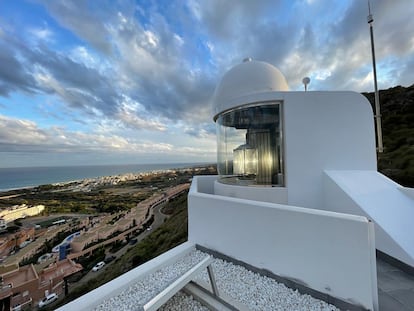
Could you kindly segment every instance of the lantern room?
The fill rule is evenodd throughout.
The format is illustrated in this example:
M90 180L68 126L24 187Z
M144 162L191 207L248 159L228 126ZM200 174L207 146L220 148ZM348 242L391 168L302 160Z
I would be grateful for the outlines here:
M216 90L214 100L216 114L214 118L217 130L217 150L219 181L223 183L245 186L253 185L284 186L283 135L283 122L282 118L283 102L278 100L269 100L260 97L271 91L287 91L288 87L285 79L278 69L269 64L247 58L244 62L236 66L225 75Z

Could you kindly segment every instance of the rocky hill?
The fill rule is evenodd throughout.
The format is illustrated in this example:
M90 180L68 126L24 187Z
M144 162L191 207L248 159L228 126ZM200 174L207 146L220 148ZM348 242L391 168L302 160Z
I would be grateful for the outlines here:
M409 87L398 86L385 90L380 90L379 94L382 120L384 152L378 154L378 167L379 171L401 184L410 187L414 187L414 84ZM374 92L370 93L363 93L371 103L374 110Z

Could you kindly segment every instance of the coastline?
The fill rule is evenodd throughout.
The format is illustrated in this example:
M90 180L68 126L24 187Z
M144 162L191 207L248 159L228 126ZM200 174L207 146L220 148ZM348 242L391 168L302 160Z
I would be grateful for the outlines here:
M15 191L33 189L41 186L50 185L66 185L72 183L81 183L86 180L98 179L108 177L121 176L129 174L135 174L152 173L178 169L202 167L213 163L171 163L149 164L104 165L80 166L44 167L0 168L0 196L5 193Z
M212 163L163 163L159 164L138 164L116 165L69 166L55 167L32 167L10 168L0 168L0 176L2 176L0 183L0 197L8 192L28 190L47 185L58 186L66 186L70 184L75 184L90 183L102 179L122 177L130 175L132 179L142 174L153 174L159 172L164 172L189 168L202 167L212 165ZM17 180L15 182L7 180L8 176ZM68 171L74 178L68 178ZM32 184L27 184L30 180L34 180ZM22 185L17 185L21 179ZM73 175L78 175L78 179ZM45 174L45 176L40 175Z
M62 274L54 274L53 284L58 284L51 289L63 297L63 288L59 283L61 278L74 275L79 288L83 292L92 290L89 281L97 275L89 272L94 264L111 256L116 259L109 270L105 274L105 281L115 278L125 272L125 266L129 271L136 263L137 255L128 251L138 242L142 242L144 253L140 252L141 256L153 256L154 252L151 247L145 247L155 240L146 238L151 235L156 237L156 244L163 252L187 240L187 193L192 178L196 175L216 174L216 164L195 163L180 167L168 168L149 170L137 173L129 173L83 179L41 186L29 190L0 193L4 200L0 200L0 205L7 213L7 231L3 237L7 238L6 248L0 254L0 259L5 263L17 263L24 266L37 264L39 256L53 253L53 247L60 245L61 241L77 231L82 234L71 241L69 254L66 247L59 247L59 251L47 263L47 269L58 268L61 263L70 265L74 269L64 274L62 269L55 269ZM43 295L44 289L39 287L30 294L35 296L38 290ZM28 215L27 208L33 209L38 213ZM164 228L154 235L151 234L161 226ZM71 264L72 260L76 260L76 265ZM84 272L75 276L83 268ZM62 255L65 259L57 261Z

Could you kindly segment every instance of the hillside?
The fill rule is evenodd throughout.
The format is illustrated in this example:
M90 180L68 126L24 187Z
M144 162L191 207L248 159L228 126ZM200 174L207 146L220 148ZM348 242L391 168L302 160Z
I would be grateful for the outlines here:
M111 264L110 269L106 269L104 274L94 278L70 291L69 295L63 300L59 302L60 306L96 288L147 261L186 241L187 239L187 225L188 221L187 208L187 191L177 197L169 201L163 208L163 213L171 216L159 227L148 236L127 251L122 257L118 258ZM100 249L101 252L93 255L91 259L91 265L87 267L88 272L97 261L103 260L104 256L103 249Z
M378 155L378 170L397 182L405 186L414 187L414 84L409 87L398 86L385 90L380 90L379 94L382 120L384 153ZM371 103L374 110L374 92L370 93L363 93Z

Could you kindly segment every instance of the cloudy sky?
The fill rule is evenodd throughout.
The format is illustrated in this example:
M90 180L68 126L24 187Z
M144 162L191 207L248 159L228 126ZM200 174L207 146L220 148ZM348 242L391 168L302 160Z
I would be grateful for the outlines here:
M292 90L302 90L301 80L305 75L311 78L310 90L342 90L373 91L369 30L367 22L368 6L365 0L168 0L162 1L96 0L5 0L0 2L0 167L69 165L202 162L215 161L215 132L210 101L216 85L223 73L247 56L272 63L283 72ZM408 86L414 84L414 2L410 0L370 0L373 13L379 87L383 89L398 85Z

